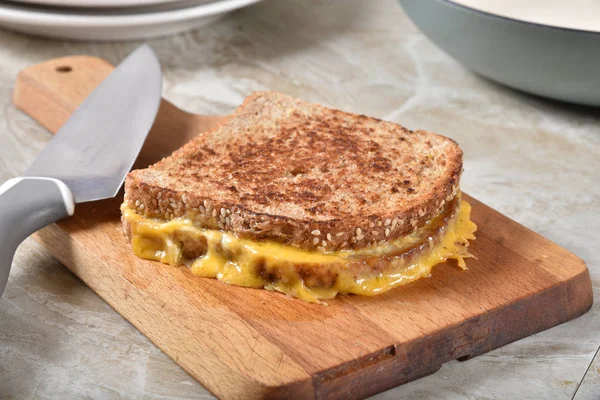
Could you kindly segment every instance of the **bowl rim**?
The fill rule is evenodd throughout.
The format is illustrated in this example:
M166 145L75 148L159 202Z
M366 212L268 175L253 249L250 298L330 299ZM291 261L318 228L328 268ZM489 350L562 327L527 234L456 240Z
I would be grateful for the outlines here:
M571 28L557 26L534 22L526 21L493 13L491 12L481 10L464 5L451 0L433 0L439 3L443 3L451 7L458 8L470 13L480 14L486 17L498 19L517 24L526 25L530 25L534 27L543 29L567 32L571 33L592 35L596 36L600 35L600 30L596 31L587 30L583 29Z

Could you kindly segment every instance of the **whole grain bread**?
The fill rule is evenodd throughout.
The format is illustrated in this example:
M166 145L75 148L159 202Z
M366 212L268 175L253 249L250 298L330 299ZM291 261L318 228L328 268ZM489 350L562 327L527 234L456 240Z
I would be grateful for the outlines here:
M261 92L250 95L233 114L217 127L199 136L168 157L148 168L133 171L128 175L125 185L125 202L140 215L167 220L192 214L198 226L229 231L240 236L261 240L268 239L306 249L317 249L324 251L359 248L405 236L441 212L457 194L462 165L462 151L453 140L434 133L409 130L397 124L304 102L286 95L272 92Z

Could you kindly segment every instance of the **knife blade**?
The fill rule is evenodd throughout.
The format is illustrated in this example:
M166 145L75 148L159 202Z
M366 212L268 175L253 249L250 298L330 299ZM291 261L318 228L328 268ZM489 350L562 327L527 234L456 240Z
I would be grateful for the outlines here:
M0 298L4 292L15 251L21 242L33 232L74 213L74 204L113 197L117 194L126 176L136 159L157 115L161 100L162 77L160 65L152 49L148 45L143 45L130 54L89 96L77 109L39 155L23 177L11 179L0 186Z
M54 137L46 146L27 170L25 176L51 177L60 180L66 184L73 194L76 203L109 198L115 196L138 155L157 113L161 98L161 71L159 62L149 46L145 45L140 47L125 59L89 96L77 109Z

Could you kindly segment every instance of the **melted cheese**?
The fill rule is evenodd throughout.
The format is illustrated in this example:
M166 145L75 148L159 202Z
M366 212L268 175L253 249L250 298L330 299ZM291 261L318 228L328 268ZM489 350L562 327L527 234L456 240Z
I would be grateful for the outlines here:
M416 257L408 258L398 255L389 257L389 264L385 271L359 276L350 267L366 257L381 257L391 253L398 254L399 249L409 249L419 241L419 232L386 244L353 251L342 251L327 253L308 251L268 241L255 241L238 237L231 233L195 227L191 219L181 218L165 221L146 218L137 214L126 204L122 205L123 217L130 223L133 252L139 257L158 261L175 266L185 264L189 265L193 274L218 280L235 285L276 290L308 302L317 302L335 297L339 293L372 296L430 275L432 267L449 259L456 259L460 268L467 268L464 259L471 256L467 251L468 241L473 239L476 226L470 219L470 205L462 200L457 214L443 227L437 240L427 237ZM303 266L330 269L335 279L325 284L317 280L303 279L299 269ZM187 260L184 254L184 243L203 244L202 256Z

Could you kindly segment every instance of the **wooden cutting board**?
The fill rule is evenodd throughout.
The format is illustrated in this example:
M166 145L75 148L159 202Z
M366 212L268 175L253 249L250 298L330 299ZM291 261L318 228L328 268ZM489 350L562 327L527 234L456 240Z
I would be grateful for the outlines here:
M466 195L473 207L472 216L479 228L471 249L479 260L468 260L468 271L460 271L453 263L436 266L431 277L376 297L342 296L328 302L328 306L305 303L274 292L230 286L214 280L194 276L184 267L177 268L135 258L122 234L119 207L123 197L77 206L75 216L40 231L36 236L57 258L192 376L217 396L230 399L277 398L361 398L435 372L445 362L455 359L464 360L574 318L586 312L593 305L589 273L583 261L571 253ZM80 103L114 69L109 63L93 57L70 57L46 62L20 71L14 93L14 104L55 133ZM188 114L163 100L156 122L136 165L145 166L166 155L216 123L219 118Z

